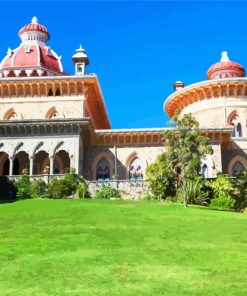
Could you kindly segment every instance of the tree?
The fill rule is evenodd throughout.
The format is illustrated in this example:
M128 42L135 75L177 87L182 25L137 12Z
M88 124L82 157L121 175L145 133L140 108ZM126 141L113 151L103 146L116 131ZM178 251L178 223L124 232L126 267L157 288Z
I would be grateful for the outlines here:
M199 128L199 123L193 117L191 113L185 114L182 118L178 118L178 112L173 118L172 127L173 125L174 129L170 129L164 132L164 142L166 149L165 156L169 167L174 177L177 181L178 187L182 187L183 194L183 198L184 206L187 207L186 183L188 179L193 178L199 174L201 167L201 159L208 154L212 152L212 148L209 144L209 139L201 135Z

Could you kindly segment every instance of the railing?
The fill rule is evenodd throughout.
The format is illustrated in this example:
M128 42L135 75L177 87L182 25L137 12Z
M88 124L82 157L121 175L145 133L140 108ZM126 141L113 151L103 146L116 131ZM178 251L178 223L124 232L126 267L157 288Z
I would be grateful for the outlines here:
M129 193L133 192L134 193L140 193L146 190L148 190L148 182L144 180L106 180L108 181L103 180L101 181L86 181L88 185L88 190L90 194L93 194L95 190L96 190L102 187L111 187L123 192ZM65 176L63 175L53 175L44 174L40 175L35 175L29 176L31 180L42 180L47 183L48 183L54 178L61 178ZM20 176L18 175L14 175L12 176L6 176L9 180L13 181L17 180Z
M120 191L127 192L133 192L133 191L137 192L141 192L148 189L148 182L144 180L111 180L107 181L87 181L88 187L89 192L92 193L96 190L102 187L110 187L116 189Z
M31 180L42 180L46 182L47 183L48 183L54 178L62 178L64 175L63 174L55 175L41 174L43 175L33 175L29 176ZM14 181L21 177L20 175L15 175L11 176L5 176L12 181Z

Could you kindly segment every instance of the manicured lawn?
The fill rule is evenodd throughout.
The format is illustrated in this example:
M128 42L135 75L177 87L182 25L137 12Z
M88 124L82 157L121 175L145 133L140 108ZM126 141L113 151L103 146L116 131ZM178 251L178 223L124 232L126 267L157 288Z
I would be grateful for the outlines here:
M167 205L157 202L108 201L97 200L27 200L9 204L0 204L0 295L26 295L76 295L80 296L99 295L119 296L186 295L247 295L247 216L235 213L221 212L198 208L185 209L179 205Z

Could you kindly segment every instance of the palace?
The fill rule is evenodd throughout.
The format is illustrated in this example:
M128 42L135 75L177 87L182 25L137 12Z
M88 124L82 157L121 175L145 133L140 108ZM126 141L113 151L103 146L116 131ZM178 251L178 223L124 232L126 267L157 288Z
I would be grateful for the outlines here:
M166 128L124 129L112 129L99 83L96 74L86 74L86 66L90 63L84 49L80 47L72 57L72 61L75 66L75 75L70 75L64 71L60 57L46 43L50 38L49 32L45 26L39 24L37 18L33 17L32 22L20 29L19 34L21 42L17 48L8 50L0 65L0 175L17 176L28 170L30 176L46 174L53 175L63 174L74 168L78 174L82 175L88 180L109 180L113 179L122 180L140 180L145 178L145 168L163 151L162 134ZM215 177L218 172L225 172L234 175L238 171L247 169L247 127L247 80L244 69L240 64L230 61L226 52L223 51L221 61L211 66L207 73L207 80L184 87L184 82L179 81L174 84L174 93L167 98L164 104L164 109L169 116L173 116L176 110L180 109L182 115L189 112L193 114L200 124L201 133L209 138L213 149L213 154L206 157L202 162L202 174L206 177Z

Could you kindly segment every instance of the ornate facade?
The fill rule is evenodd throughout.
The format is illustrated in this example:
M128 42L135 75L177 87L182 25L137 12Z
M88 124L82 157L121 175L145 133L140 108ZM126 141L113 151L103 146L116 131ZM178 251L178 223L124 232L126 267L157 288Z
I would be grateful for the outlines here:
M74 168L78 174L82 175L88 180L142 180L145 176L145 168L163 151L162 136L165 128L142 129L112 129L98 80L96 74L86 74L85 70L89 60L84 49L80 47L73 56L72 60L75 66L75 75L70 75L63 70L61 58L46 43L50 38L49 32L45 26L39 24L35 16L30 24L23 27L19 32L21 43L15 50L8 49L7 54L3 59L0 65L0 175L18 176L27 170L31 176L46 174L53 175L63 174ZM221 171L233 174L240 170L247 169L247 158L246 154L247 146L247 80L244 69L241 65L229 60L226 52L224 52L221 61L210 67L207 74L208 80L185 87L181 81L174 84L175 92L165 100L164 109L172 117L176 110L180 109L182 114L190 112L196 117L200 124L201 133L209 137L213 148L213 154L206 156L202 163L202 174L206 177L213 177Z

